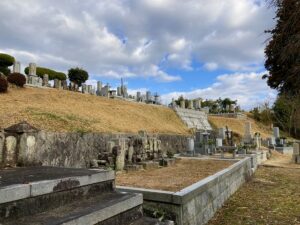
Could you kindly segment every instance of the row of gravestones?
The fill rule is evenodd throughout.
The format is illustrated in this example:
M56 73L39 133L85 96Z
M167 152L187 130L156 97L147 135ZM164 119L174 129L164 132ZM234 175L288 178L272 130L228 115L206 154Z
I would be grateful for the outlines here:
M147 161L158 160L163 157L166 157L166 155L163 155L161 148L161 142L156 136L150 135L143 131L141 131L138 136L127 138L117 138L110 140L107 144L107 148L106 152L99 153L98 159L94 159L93 166L96 167L100 164L108 165L110 166L114 166L116 170L123 170L125 167L125 165L131 165Z

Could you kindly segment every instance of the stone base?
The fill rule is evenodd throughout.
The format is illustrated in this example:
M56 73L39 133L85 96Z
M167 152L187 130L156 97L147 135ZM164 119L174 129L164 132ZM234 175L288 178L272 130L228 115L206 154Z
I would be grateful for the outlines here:
M176 159L174 158L163 158L165 159L161 159L159 163L161 167L162 166L166 166L164 167L175 165Z
M132 165L126 165L124 169L124 170L129 171L138 171L143 169L143 166L141 165L134 164Z
M139 165L142 165L144 169L154 169L159 168L160 164L159 162L151 161L148 161L144 162L140 162Z
M300 164L300 155L293 155L292 160L294 163L299 164Z

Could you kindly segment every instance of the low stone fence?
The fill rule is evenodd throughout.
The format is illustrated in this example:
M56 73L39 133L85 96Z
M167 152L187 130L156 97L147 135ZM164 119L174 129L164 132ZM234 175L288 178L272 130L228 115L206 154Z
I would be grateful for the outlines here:
M199 225L206 224L214 215L219 208L221 208L224 203L238 188L250 178L257 167L257 155L252 155L251 157L247 157L238 161L231 166L188 187L178 192L173 192L136 188L117 186L118 190L126 192L135 192L143 194L144 201L143 205L145 212L158 212L164 215L166 219L170 219L176 222L177 225Z
M209 114L209 116L223 117L230 118L245 119L248 117L244 114L242 113L220 113L218 114Z

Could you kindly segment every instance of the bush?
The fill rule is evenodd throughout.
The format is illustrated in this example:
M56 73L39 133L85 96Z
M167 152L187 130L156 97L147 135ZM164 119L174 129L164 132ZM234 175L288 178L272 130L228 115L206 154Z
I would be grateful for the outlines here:
M0 78L0 93L4 93L7 92L8 86L8 84L7 80L1 77Z
M8 67L13 65L15 61L15 58L7 54L1 53L0 54L0 67Z
M1 67L0 65L0 72L4 74L6 76L8 76L10 73L11 72L9 68L7 67Z
M25 76L19 73L14 73L10 74L7 78L7 81L12 84L14 84L19 87L23 87L25 85L26 81L26 80Z
M80 68L76 67L77 68L73 68L69 69L68 74L69 80L77 84L79 85L77 86L81 86L81 84L85 82L88 78L89 77L88 72Z
M49 80L59 79L60 80L66 80L67 78L66 74L65 74L61 72L57 72L53 70L48 68L38 67L36 69L37 76L41 77L42 79L44 74L48 74L49 78ZM28 76L29 73L29 67L26 67L24 71Z

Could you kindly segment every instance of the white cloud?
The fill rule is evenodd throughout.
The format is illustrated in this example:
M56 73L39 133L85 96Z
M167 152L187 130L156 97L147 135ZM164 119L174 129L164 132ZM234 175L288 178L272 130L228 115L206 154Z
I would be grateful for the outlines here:
M99 77L145 77L164 82L171 82L181 80L180 76L167 73L168 69L175 69L193 70L192 64L194 60L203 65L209 70L222 69L227 69L235 71L254 71L261 69L265 37L264 30L272 27L274 12L266 7L264 3L258 4L252 0L191 0L187 1L173 0L146 0L142 1L104 0L100 1L94 0L81 1L77 0L70 1L30 0L25 1L13 0L1 0L0 5L0 49L12 51L25 65L34 60L38 65L51 67L58 70L65 71L72 66L79 66L85 68L92 74ZM165 58L161 68L158 64Z
M238 100L238 104L243 108L247 110L263 102L267 101L271 103L276 99L277 92L269 88L264 80L262 80L262 75L268 72L261 73L243 73L225 74L217 77L217 81L208 87L203 89L196 89L192 91L188 92L173 92L160 96L165 104L171 102L172 98L176 99L181 95L187 98L191 99L200 97L204 99L216 99L220 97L224 98L228 97L234 100Z

